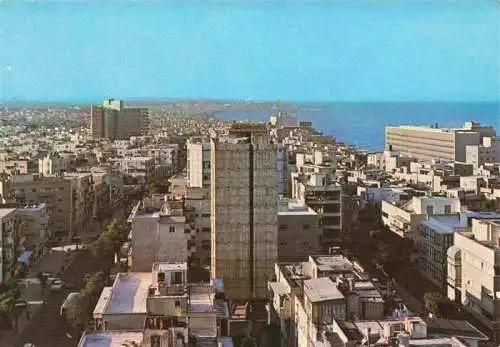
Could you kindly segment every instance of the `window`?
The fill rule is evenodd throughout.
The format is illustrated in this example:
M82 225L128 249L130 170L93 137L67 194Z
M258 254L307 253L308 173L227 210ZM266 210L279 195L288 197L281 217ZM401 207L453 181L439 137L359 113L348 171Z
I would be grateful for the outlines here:
M174 272L173 273L172 280L172 284L181 284L183 283L182 278L182 272L178 271Z
M175 226L169 226L169 232L173 233L174 231L175 233Z
M445 205L444 209L444 213L447 214L451 214L451 205Z
M181 306L181 302L178 300L176 300L175 303L175 307L178 308Z
M206 218L209 217L207 218L211 217L211 214L210 213L203 213L201 216L205 218Z
M280 231L281 230L287 229L287 225L285 224L280 224L279 227Z
M310 229L310 224L304 224L303 227L303 229L308 230L306 229Z
M157 281L160 282L164 282L165 280L165 273L163 272L159 272L157 275Z
M210 180L210 176L208 175L203 175L203 180Z
M209 227L205 227L201 229L203 231L201 232L207 233L211 232L211 228Z
M388 218L388 213L386 212L382 212L382 216L385 218Z
M151 347L161 347L161 339L160 335L151 335L150 340L151 343L150 344Z
M426 209L426 213L432 215L433 213L433 206L431 205L429 206L427 206Z

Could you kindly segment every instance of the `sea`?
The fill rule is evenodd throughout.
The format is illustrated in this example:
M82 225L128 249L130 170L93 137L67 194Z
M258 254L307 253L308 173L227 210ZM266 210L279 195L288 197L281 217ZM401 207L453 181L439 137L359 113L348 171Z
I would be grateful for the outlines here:
M500 135L500 103L445 103L441 102L421 103L300 103L295 107L281 108L272 105L268 110L250 111L233 110L218 112L216 116L228 120L245 120L268 121L270 116L283 109L289 114L297 116L298 120L313 122L313 127L321 131L325 134L335 136L337 140L364 150L379 151L384 149L384 127L390 125L417 125L445 127L462 127L466 121L474 121L489 125L494 126Z

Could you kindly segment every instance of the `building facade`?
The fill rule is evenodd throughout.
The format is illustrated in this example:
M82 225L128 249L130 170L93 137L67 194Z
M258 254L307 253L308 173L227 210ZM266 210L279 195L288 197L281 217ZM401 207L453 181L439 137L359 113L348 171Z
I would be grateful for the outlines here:
M216 137L211 140L211 198L212 250L211 265L212 277L223 279L227 296L231 300L239 300L262 299L266 297L268 277L272 274L277 257L277 206L276 179L276 146L270 142L268 131L263 125L237 124L230 130L229 138Z

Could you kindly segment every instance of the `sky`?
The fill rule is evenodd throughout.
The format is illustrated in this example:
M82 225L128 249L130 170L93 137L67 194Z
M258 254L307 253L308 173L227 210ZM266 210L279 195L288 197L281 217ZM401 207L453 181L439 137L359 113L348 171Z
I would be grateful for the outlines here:
M109 97L122 98L195 98L257 100L278 100L320 102L331 101L500 101L500 2L492 0L418 1L340 1L190 1L31 1L0 0L0 102L19 101L63 101L98 100Z

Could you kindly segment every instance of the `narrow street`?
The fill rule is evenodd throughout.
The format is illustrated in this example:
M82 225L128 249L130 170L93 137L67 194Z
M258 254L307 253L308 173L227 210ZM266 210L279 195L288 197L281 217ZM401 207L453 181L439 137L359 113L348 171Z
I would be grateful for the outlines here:
M74 260L69 267L64 273L61 279L65 282L70 281L74 281L75 285L75 289L66 289L51 292L50 295L45 303L31 320L26 328L19 338L18 346L23 346L24 343L33 343L38 347L66 347L75 346L78 341L78 336L70 338L65 335L71 330L68 326L59 316L59 311L63 301L70 292L78 291L82 289L84 285L83 277L85 273L93 273L101 270L102 266L98 260L93 258L89 251L78 251Z

